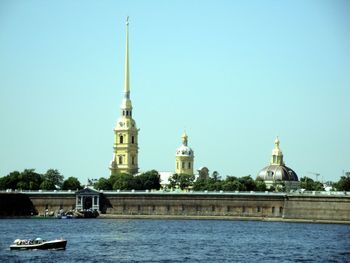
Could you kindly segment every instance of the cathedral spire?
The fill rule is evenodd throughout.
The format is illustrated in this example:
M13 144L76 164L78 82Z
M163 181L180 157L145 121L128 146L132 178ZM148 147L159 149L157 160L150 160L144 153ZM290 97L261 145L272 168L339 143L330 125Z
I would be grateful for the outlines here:
M124 80L124 97L122 103L122 107L121 105L122 110L125 109L132 109L132 104L130 98L130 88L129 69L129 17L127 17L126 20L126 38L125 57L125 62L124 75L125 73Z
M132 104L130 98L129 66L129 43L128 39L129 27L129 20L127 16L126 23L126 37L125 60L125 75L123 91L124 94L121 105L121 115L114 129L114 134L113 157L109 167L112 176L121 173L136 174L138 171L138 130L136 126L136 123L132 116Z

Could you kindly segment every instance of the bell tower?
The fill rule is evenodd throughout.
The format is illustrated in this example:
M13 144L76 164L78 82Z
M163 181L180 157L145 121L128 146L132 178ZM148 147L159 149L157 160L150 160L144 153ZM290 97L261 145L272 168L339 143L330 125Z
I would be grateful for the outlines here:
M193 175L194 154L193 150L188 146L188 137L185 131L182 136L182 144L181 146L177 148L176 152L175 169L175 173L178 174L186 174Z
M132 116L132 109L133 111L132 103L130 97L129 63L129 41L128 37L129 31L129 22L127 16L126 25L126 33L125 66L124 89L124 94L120 109L120 116L114 129L114 135L113 158L111 162L109 167L111 175L122 173L136 174L138 171L138 130L136 126L136 123Z

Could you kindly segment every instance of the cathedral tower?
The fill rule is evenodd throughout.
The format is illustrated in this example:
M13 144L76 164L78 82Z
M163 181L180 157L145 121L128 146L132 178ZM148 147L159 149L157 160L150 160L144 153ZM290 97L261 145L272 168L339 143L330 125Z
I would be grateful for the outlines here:
M182 144L176 151L176 166L175 173L178 174L186 174L193 175L194 151L188 146L188 137L186 133L184 132L182 136Z
M114 151L113 158L110 164L111 175L122 173L136 174L138 171L138 130L136 126L136 123L132 117L132 103L130 99L129 65L129 48L128 37L129 23L127 17L126 24L126 40L125 69L124 92L124 96L121 105L121 115L114 129Z
M275 146L273 150L272 151L272 155L270 163L272 166L272 164L279 165L284 165L283 159L283 155L281 150L279 146L280 142L278 136L275 140Z

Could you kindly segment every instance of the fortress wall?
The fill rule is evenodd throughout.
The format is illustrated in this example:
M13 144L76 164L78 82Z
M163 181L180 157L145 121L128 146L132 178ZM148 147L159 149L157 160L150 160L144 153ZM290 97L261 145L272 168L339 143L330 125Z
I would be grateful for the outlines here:
M303 195L286 195L284 218L287 219L295 219L318 220L343 221L350 221L350 196L337 196Z
M47 193L37 194L32 194L28 193L29 197L31 200L36 210L39 215L44 215L46 209L48 209L48 212L52 212L56 213L61 209L67 211L72 209L75 208L75 193L73 192L69 194L65 193L63 194L57 193L53 193L45 194Z
M131 215L172 215L195 216L228 216L251 217L282 217L284 204L284 196L262 195L216 194L197 194L193 193L183 194L139 194L135 195L119 193L115 194L105 193L106 198L109 202L109 206L105 209L107 214Z
M142 193L104 192L101 197L101 201L100 208L103 213L115 215L122 215L173 216L212 216L257 218L270 218L290 220L326 221L335 222L345 222L350 223L350 195L339 195L283 194L241 193L158 193L160 192ZM28 192L24 194L22 193L2 193L0 196L0 215L6 216L27 214L34 210L42 216L47 208L49 212L56 212L61 208L66 211L75 207L75 193L59 193L34 193ZM23 196L28 196L27 201L17 201L23 199ZM20 207L18 202L23 203ZM25 202L25 210L23 207Z

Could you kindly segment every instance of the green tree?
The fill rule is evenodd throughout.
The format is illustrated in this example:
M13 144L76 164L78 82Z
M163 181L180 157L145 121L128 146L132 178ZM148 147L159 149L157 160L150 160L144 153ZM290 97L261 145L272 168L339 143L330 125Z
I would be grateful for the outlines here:
M300 188L309 191L322 191L323 189L323 185L322 183L318 181L314 181L314 180L310 178L305 176L306 177L301 177L300 182Z
M341 176L340 180L336 183L335 184L335 188L339 191L350 191L350 172L346 172L344 176Z
M246 189L244 190L249 191L255 191L256 189L256 184L254 180L252 179L251 175L247 175L249 176L244 176L239 178L239 182L243 185L244 185Z
M42 175L39 174L35 172L35 169L25 169L24 171L20 173L19 178L19 180L17 184L17 189L28 190L39 190L40 186L42 182Z
M198 177L196 181L193 184L193 190L196 191L203 191L208 189L207 184L208 186L209 178L202 177Z
M181 189L187 189L191 186L192 186L195 179L195 177L194 175L184 174L175 174L171 176L168 178L170 187L175 188L178 186Z
M81 185L79 181L76 177L69 177L65 180L64 181L62 187L63 190L73 190L82 189Z
M267 189L265 182L261 179L257 179L255 182L256 186L256 191L266 191Z
M133 189L138 190L136 189L135 188L135 180L133 175L125 173L120 173L122 174L118 174L111 176L111 183L113 183L113 185L112 185L114 190L131 190Z
M14 190L17 189L17 185L20 179L20 172L16 171L14 171L9 174L5 176L0 178L0 189L3 190L10 189Z
M227 191L242 191L246 190L246 188L236 177L232 176L227 176L225 180L222 185L222 190Z
M40 189L47 190L54 190L58 188L59 189L62 187L64 178L63 175L60 174L58 170L54 169L50 169L42 176L43 180L40 186Z
M135 176L135 183L137 186L138 187L134 189L136 190L149 190L153 189L158 190L160 189L160 177L159 173L155 170L151 170L151 171L146 172L139 175Z
M105 178L101 177L94 185L95 190L96 189L103 190L112 190L112 185L110 181L111 180L109 180Z

